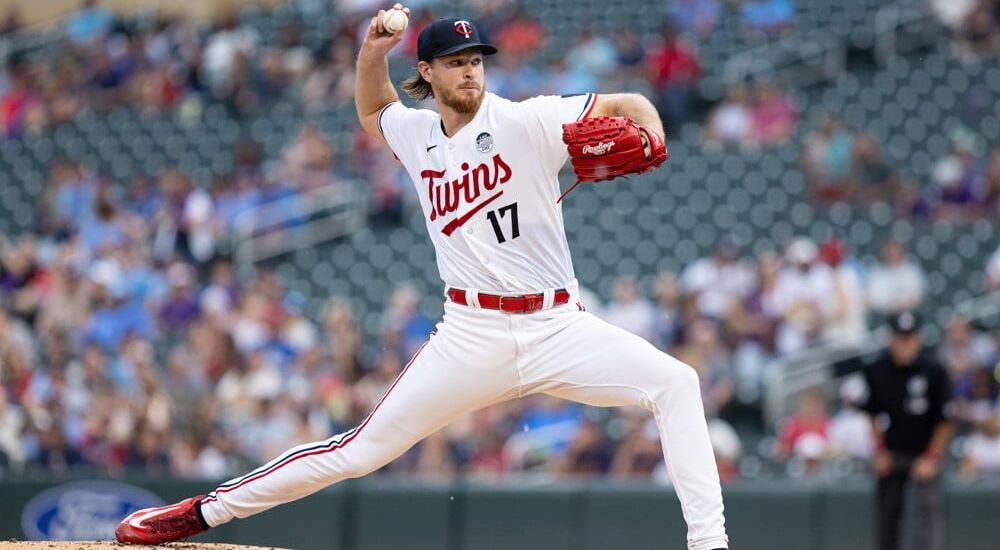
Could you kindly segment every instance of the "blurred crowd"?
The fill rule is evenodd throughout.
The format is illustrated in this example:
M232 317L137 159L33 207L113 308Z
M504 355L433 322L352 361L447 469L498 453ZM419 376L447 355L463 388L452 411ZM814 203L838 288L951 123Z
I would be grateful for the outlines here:
M10 137L35 132L72 119L82 109L129 105L143 109L174 110L186 117L197 117L206 102L221 102L237 114L251 114L281 101L293 101L313 110L352 102L354 82L354 56L371 14L382 6L382 2L302 2L300 16L282 25L273 40L264 41L259 31L236 15L213 24L178 18L119 18L97 0L82 0L81 7L64 22L60 38L41 55L17 53L8 57L4 81L0 85L0 131ZM668 2L658 18L664 21L659 32L644 32L632 26L621 26L608 36L585 24L560 56L539 55L549 37L542 22L525 11L523 3L512 0L478 0L467 7L485 39L496 44L501 52L492 63L487 86L498 94L517 100L535 95L617 91L628 82L650 93L671 128L693 119L702 68L695 48L681 36L709 34L719 23L723 3L719 0ZM747 0L738 4L747 35L772 35L792 26L795 9L792 0ZM765 83L746 100L763 104L754 112L755 128L747 137L769 143L780 139L788 122L768 120L788 117L772 104L781 90ZM404 44L390 55L410 62L416 54L416 37L423 26L442 14L433 2L410 2L416 13ZM303 19L320 13L333 19L321 40L313 40ZM16 4L8 9L1 32L11 36L20 27Z
M199 225L185 219L198 200L180 175L157 205L139 192L117 198L105 187L68 176L56 179L39 205L40 232L3 244L0 269L0 462L6 468L63 472L75 468L91 468L114 475L135 468L187 477L222 477L271 458L294 444L323 439L361 421L433 328L434 321L418 310L419 296L405 284L394 291L375 337L364 336L346 298L332 298L319 320L303 315L303 297L285 288L280 277L266 270L241 283L224 255L199 256ZM746 449L737 429L759 424L761 399L770 360L818 345L859 343L873 317L918 308L928 291L924 273L901 242L885 242L879 263L862 265L842 242L796 238L783 251L747 256L738 242L724 238L711 255L693 262L679 274L661 273L648 289L631 277L620 278L606 303L593 296L586 305L599 316L646 338L698 371L720 470L727 481L753 474L762 455L797 476L822 471L823 458L865 458L869 451L868 420L851 407L850 387L845 386L844 408L832 417L823 398L807 394L772 446ZM494 475L523 471L665 478L657 432L648 414L638 409L595 409L543 396L534 396L476 412L421 444L385 470L433 475ZM1000 358L1000 332L986 333L957 316L948 325L939 352L959 388L963 419L980 429L970 441L970 452L993 443L992 419L998 410L996 374ZM59 169L82 176L68 165Z
M838 202L851 201L863 203L883 202L892 204L897 215L965 222L981 219L994 220L1000 217L1000 142L987 140L966 130L953 132L949 152L932 163L929 180L923 184L916 182L913 175L897 169L888 162L878 142L868 133L848 129L836 115L830 114L806 139L801 163L815 199L822 202Z
M114 476L131 469L188 477L221 478L271 459L286 448L348 429L362 420L435 325L418 309L419 296L405 285L395 289L376 336L363 333L347 299L333 297L318 320L304 316L304 299L269 270L239 279L225 249L243 211L277 200L304 197L364 172L372 181L375 222L400 223L406 179L384 147L358 131L345 151L313 124L304 124L276 160L264 158L260 144L245 138L236 144L234 170L203 188L174 168L116 183L83 162L59 159L51 163L31 234L0 243L0 471L94 469ZM831 458L866 460L871 451L868 419L854 407L860 390L848 380L834 400L822 393L807 393L771 441L744 438L746 417L756 424L770 360L822 344L859 342L880 316L919 308L927 293L926 275L901 241L885 242L878 262L864 265L843 240L816 242L802 236L779 250L749 255L745 244L729 238L679 273L660 273L653 282L621 277L606 303L594 296L587 308L681 359L699 372L713 444L725 482L759 471L762 457L792 476L823 473ZM382 2L347 1L321 44L308 45L301 21L283 26L275 43L265 43L252 26L235 17L215 25L181 20L122 21L94 0L89 0L65 22L62 39L39 57L10 56L0 87L0 131L10 138L43 131L86 110L130 105L197 118L207 104L223 104L235 116L249 115L286 100L312 112L352 102L355 51L367 18ZM533 56L547 38L542 23L508 0L478 0L474 11L484 35L504 52L491 60L487 87L514 100L545 93L641 89L649 92L670 128L700 117L697 88L702 72L696 49L684 39L709 34L720 24L721 0L675 0L665 6L670 22L648 37L623 26L607 37L584 25L564 54L546 63ZM435 475L534 472L666 477L656 427L643 411L596 409L534 395L474 413L421 443L385 470ZM954 152L934 166L934 186L920 190L885 161L875 140L830 116L804 143L802 165L819 200L889 201L912 213L957 219L997 216L1000 154L956 138ZM938 351L955 380L968 439L960 454L963 476L1000 471L997 371L1000 336L955 316ZM782 88L764 80L735 85L707 117L704 132L708 146L773 147L793 137L799 110ZM795 4L790 0L749 0L737 3L747 35L765 40L794 28ZM992 289L1000 289L1000 248L985 270ZM427 4L417 3L414 31L436 16ZM415 56L415 31L394 55L408 62ZM973 30L958 34L979 37L983 8L975 8ZM329 6L319 0L300 2L304 13ZM4 33L18 28L14 12L4 18Z

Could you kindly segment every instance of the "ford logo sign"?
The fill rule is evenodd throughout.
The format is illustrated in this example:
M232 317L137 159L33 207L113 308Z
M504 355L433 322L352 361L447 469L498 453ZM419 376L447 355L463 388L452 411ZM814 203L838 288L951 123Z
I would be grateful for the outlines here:
M29 501L22 512L21 523L25 536L31 540L114 540L114 530L121 519L139 509L164 505L164 501L155 495L143 489L122 483L101 481L67 483L41 492Z

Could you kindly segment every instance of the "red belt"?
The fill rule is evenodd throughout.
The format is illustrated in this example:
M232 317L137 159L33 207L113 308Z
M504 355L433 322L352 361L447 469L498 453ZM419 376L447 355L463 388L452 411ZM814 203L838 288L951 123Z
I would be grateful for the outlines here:
M478 297L479 307L486 309L499 310L510 313L531 313L543 309L544 299L544 294L540 293L514 296L503 296L479 293ZM456 304L468 306L465 290L454 288L448 288L446 292L449 299ZM556 289L554 295L553 306L562 305L569 302L570 294L566 289Z

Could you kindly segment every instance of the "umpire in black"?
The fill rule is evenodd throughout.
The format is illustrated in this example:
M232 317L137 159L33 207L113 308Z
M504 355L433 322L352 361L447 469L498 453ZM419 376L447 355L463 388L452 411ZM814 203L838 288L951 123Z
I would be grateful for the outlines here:
M915 313L904 312L889 319L891 332L887 351L865 370L864 374L869 390L864 408L870 414L875 444L874 469L877 480L876 493L878 550L937 550L943 547L943 519L940 468L955 428L951 418L952 386L946 369L935 359L923 350L919 319Z

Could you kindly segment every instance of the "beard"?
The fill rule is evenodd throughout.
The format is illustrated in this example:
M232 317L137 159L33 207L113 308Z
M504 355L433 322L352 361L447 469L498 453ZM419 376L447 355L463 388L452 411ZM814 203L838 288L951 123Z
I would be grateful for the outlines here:
M474 96L467 96L459 90L446 90L441 93L439 97L441 103L457 113L466 114L476 113L483 99L485 92L485 88L480 88L479 93Z

